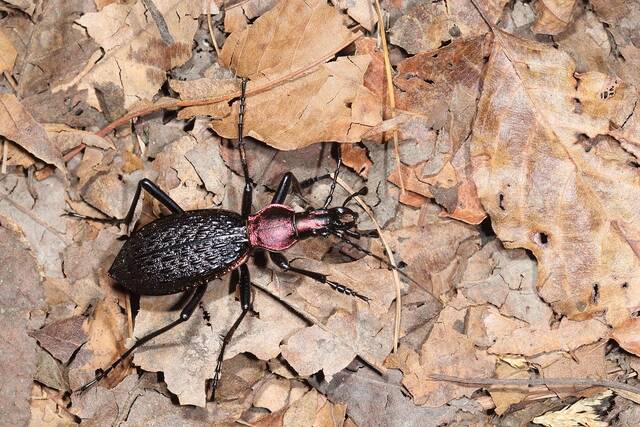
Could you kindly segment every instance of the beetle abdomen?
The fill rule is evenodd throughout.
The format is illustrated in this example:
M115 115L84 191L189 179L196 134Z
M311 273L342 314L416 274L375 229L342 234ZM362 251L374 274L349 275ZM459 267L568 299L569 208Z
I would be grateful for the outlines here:
M108 274L121 285L135 293L146 295L159 295L176 293L207 280L219 277L236 267L247 259L249 247L245 220L237 213L224 210L196 210L167 216L150 223L131 235L118 254Z

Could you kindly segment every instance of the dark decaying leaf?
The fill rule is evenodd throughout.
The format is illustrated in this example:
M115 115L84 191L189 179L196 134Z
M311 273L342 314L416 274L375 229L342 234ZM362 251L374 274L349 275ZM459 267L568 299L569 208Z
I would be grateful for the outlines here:
M0 252L2 259L0 270L0 341L0 352L2 359L0 366L0 376L3 384L0 388L0 414L2 414L2 423L9 425L26 425L30 417L29 402L31 394L32 380L36 372L37 354L37 343L28 334L31 330L39 328L43 321L42 309L44 304L41 283L35 259L18 234L4 227L4 219L0 216Z
M43 328L30 334L34 338L38 341L40 345L57 359L63 363L67 362L73 354L87 339L83 326L85 320L85 316L76 316L56 322L47 325Z

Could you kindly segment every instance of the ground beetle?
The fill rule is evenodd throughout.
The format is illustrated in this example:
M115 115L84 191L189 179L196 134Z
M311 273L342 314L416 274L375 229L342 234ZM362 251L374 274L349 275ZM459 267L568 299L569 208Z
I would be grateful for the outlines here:
M284 175L270 204L256 213L251 214L253 188L248 172L243 135L243 128L247 79L242 81L238 123L238 147L245 181L241 213L218 209L185 211L155 184L147 179L140 180L127 215L123 219L90 217L69 213L73 217L114 224L130 224L143 189L169 209L172 214L154 221L131 234L116 257L108 273L119 284L137 295L166 295L185 291L192 292L178 318L167 325L140 338L109 367L96 372L96 377L79 390L84 391L102 379L136 349L152 339L189 319L205 293L208 281L215 279L235 269L239 269L239 283L242 312L224 337L212 383L213 397L219 380L225 348L247 313L251 311L250 276L246 262L254 249L262 248L268 252L271 260L283 270L300 274L327 285L337 291L368 301L367 297L341 284L328 279L326 275L292 266L281 252L304 238L335 235L362 251L392 266L349 240L346 236L357 238L365 234L355 230L358 215L344 205L356 195L365 193L365 189L348 197L342 206L329 208L335 187L340 164L333 177L331 188L323 207L319 209L310 208L303 212L295 212L293 208L284 204L287 195L292 188L301 197L301 189L329 175L309 179L300 183L290 171Z

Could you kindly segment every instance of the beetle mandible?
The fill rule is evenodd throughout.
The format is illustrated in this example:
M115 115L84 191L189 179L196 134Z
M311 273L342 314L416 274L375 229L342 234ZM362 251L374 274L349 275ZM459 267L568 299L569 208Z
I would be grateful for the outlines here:
M340 164L339 160L329 193L322 208L309 208L302 213L283 203L292 188L301 195L301 189L329 175L300 182L288 171L282 178L270 204L251 215L253 190L247 164L243 134L247 79L242 79L238 122L238 147L245 183L243 191L241 213L219 209L185 211L152 181L144 178L139 182L130 207L125 218L98 218L69 213L72 217L114 224L127 224L131 222L142 191L146 191L168 208L171 214L156 220L133 232L119 251L108 273L119 284L130 292L142 295L163 295L187 292L191 293L178 318L165 326L140 338L107 368L97 370L95 378L80 388L81 393L97 383L143 344L188 320L203 297L209 281L218 278L235 269L239 270L239 292L242 311L223 339L211 385L213 399L220 377L225 348L248 312L252 310L250 273L246 263L255 248L266 250L272 262L284 270L306 276L339 292L368 301L367 297L341 284L331 280L325 274L294 267L281 252L303 239L333 235L341 238L363 252L374 255L344 238L363 236L355 229L358 214L345 206L354 195L365 194L364 189L346 199L342 206L330 208Z

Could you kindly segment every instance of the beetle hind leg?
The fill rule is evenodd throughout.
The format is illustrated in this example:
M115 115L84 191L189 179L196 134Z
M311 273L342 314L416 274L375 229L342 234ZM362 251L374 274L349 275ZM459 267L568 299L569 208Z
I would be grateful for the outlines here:
M104 218L81 215L71 211L67 211L64 215L79 219L87 220L91 221L116 225L125 224L130 224L136 209L139 200L141 196L142 190L144 190L170 210L174 214L183 212L183 209L167 194L158 186L148 179L144 178L138 182L138 185L131 204L125 217L124 218L104 217Z
M97 369L95 378L84 385L78 390L81 394L104 378L138 348L152 339L166 332L189 319L195 310L205 293L207 286L205 283L197 287L180 313L180 317L167 325L142 337L136 341L134 345L120 356L110 366L105 369Z
M219 354L217 360L216 366L210 389L210 395L209 400L213 401L215 398L216 389L220 380L223 360L226 347L231 340L235 332L245 317L247 313L251 312L254 313L251 302L251 289L250 274L247 266L244 264L239 267L240 275L239 283L240 289L240 299L242 310L239 316L228 331L224 336Z

